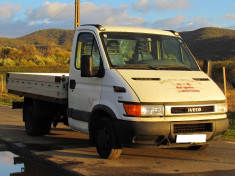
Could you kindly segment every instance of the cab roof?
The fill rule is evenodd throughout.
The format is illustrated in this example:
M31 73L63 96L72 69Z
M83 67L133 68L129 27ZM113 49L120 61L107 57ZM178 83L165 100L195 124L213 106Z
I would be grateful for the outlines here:
M124 32L137 33L141 33L156 34L161 35L174 36L178 36L178 33L172 30L167 31L163 30L147 28L132 27L118 26L104 26L97 24L86 24L78 27L77 30L87 29L90 30L100 32Z

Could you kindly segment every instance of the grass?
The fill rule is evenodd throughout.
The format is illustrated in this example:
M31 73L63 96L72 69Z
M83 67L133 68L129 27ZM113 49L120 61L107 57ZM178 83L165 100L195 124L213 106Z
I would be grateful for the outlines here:
M0 66L0 74L4 74L4 76L6 72L29 72L42 73L46 72L44 73L68 73L69 71L69 65L67 64L63 65L47 66L33 66L17 67L4 67Z
M232 129L231 127L225 132L227 133L223 134L221 138L226 140L230 140L234 141L235 139L235 129ZM234 121L233 123L235 123Z
M229 129L222 135L222 139L231 140L235 140L235 111L229 111L228 113L229 125Z
M228 117L230 125L229 129L228 129L224 135L222 135L222 138L225 139L231 140L235 140L235 88L229 88L227 94L228 107L229 107Z
M6 93L0 93L0 104L8 105L11 106L12 104L12 102L16 102L17 100L17 102L21 101L22 102L23 101L23 97L21 97L14 95Z

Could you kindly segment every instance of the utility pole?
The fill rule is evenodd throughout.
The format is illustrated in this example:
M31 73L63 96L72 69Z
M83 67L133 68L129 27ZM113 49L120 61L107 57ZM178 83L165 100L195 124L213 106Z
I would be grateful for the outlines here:
M77 27L80 26L80 0L75 0L75 31Z

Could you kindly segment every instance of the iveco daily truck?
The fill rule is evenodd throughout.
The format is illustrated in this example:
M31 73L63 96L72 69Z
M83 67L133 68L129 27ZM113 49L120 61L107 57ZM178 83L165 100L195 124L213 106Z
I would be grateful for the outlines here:
M7 88L9 92L24 97L24 103L13 105L23 108L23 118L27 134L31 136L47 135L51 129L51 123L55 126L59 122L69 125L72 129L89 135L90 142L95 145L98 153L103 158L119 158L123 147L183 147L196 150L207 147L209 141L217 138L227 130L229 122L226 115L227 109L226 97L212 79L200 69L193 56L182 39L177 32L151 29L128 27L116 27L96 25L84 25L77 28L75 33L72 50L69 74L63 73L59 74L35 73L7 73Z

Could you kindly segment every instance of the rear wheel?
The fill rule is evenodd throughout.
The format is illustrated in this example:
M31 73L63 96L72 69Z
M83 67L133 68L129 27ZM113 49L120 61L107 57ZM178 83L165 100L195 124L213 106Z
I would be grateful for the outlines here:
M99 120L96 132L96 147L97 151L100 156L101 157L107 159L114 159L118 158L121 154L122 150L122 148L118 143L114 132L113 127L109 119L107 118L103 118Z
M33 108L32 107L28 107L26 110L25 114L24 112L25 125L26 133L30 136L38 136L42 135L42 131L41 129L42 123L39 119L38 120L34 114Z
M49 119L44 119L46 118L42 119L43 121L43 130L42 128L43 132L42 130L42 135L50 134L51 128L51 123Z
M36 116L32 107L27 107L26 112L24 112L25 125L26 133L30 136L39 136L44 135L50 133L51 127L51 123L48 119L44 118L41 118Z

